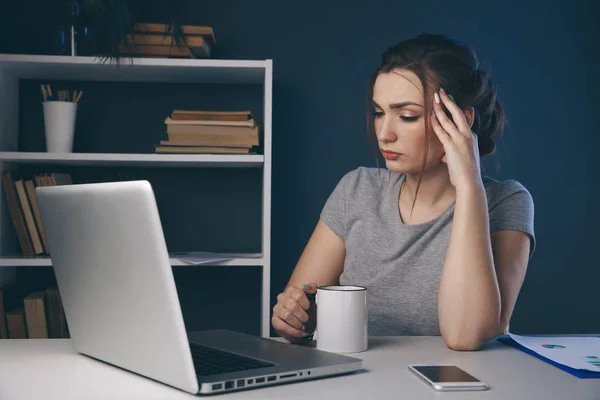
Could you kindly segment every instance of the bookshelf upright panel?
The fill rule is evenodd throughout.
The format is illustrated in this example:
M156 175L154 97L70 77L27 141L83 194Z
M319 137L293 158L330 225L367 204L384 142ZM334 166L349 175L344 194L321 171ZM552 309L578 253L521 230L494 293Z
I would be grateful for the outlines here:
M269 59L265 66L264 89L264 157L263 172L262 227L262 250L264 263L263 268L262 282L261 331L263 336L269 336L270 328L270 302L271 250L271 221L272 165L272 82L273 75L272 68L272 63Z

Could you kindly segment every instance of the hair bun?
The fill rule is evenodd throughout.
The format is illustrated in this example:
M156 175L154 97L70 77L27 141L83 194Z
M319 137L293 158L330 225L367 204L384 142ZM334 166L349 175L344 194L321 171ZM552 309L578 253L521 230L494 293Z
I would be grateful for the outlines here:
M475 74L474 95L472 103L475 110L475 120L473 126L473 130L478 136L479 149L481 157L495 152L495 147L494 137L502 131L504 126L504 113L501 105L497 98L497 91L490 75L484 68L478 68Z

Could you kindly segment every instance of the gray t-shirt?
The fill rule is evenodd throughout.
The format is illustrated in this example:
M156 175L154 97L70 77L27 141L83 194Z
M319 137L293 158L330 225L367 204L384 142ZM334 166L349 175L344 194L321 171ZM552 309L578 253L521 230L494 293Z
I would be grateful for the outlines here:
M369 326L369 335L377 336L390 335L440 335L437 303L443 265L448 247L454 212L454 203L437 217L423 224L407 225L401 221L398 210L398 194L405 175L382 169L372 168L360 167L348 173L341 179L323 207L321 218L328 227L345 242L346 254L344 269L340 279L341 284L361 285L367 287ZM530 193L515 180L499 181L483 177L487 197L491 232L503 230L518 230L528 233L531 239L531 255L535 247L534 226L534 206Z

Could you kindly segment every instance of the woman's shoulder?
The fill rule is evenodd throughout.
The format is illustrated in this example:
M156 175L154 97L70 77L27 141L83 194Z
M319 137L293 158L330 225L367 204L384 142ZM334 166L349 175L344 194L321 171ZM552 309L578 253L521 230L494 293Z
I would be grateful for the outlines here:
M518 181L513 179L503 180L498 180L487 177L483 180L486 191L490 222L490 232L495 232L505 230L519 230L529 234L531 241L530 252L529 257L533 254L536 244L534 229L535 209L533 199L529 191L523 184Z
M482 179L486 192L487 197L490 208L509 198L514 198L516 201L534 202L530 192L522 183L517 180L513 179L498 180L484 175Z

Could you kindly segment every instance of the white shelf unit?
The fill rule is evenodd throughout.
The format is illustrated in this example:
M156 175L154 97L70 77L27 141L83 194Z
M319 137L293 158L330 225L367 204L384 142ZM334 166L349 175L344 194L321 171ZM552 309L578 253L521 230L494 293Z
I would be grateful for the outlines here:
M262 266L261 288L260 331L263 337L270 337L271 220L272 117L272 60L161 59L157 58L122 58L119 63L106 63L95 57L81 57L38 55L0 54L0 156L0 166L2 170L12 169L20 165L36 164L78 166L135 166L151 168L159 167L220 168L262 168L261 235L261 258L237 258L232 260L194 266L172 258L172 266L187 266L191 268L201 268L205 265L242 266ZM263 86L263 155L152 154L86 153L72 153L20 152L18 148L19 139L19 83L21 79L166 83L254 84ZM14 277L15 268L28 266L41 267L51 267L51 260L46 257L31 258L15 257L10 254L0 254L0 284L9 283ZM0 216L0 250L7 252L3 243L10 235L15 240L16 233L8 212L4 193L0 186Z

